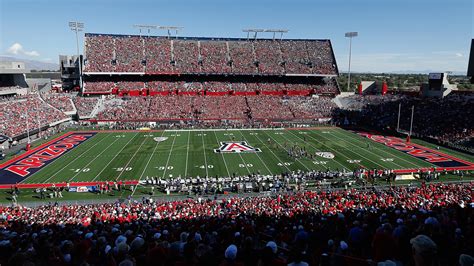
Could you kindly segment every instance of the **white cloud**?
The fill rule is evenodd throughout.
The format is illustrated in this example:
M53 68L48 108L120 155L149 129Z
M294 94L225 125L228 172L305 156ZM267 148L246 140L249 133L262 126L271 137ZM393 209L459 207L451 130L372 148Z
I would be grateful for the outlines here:
M15 43L7 49L7 51L9 54L18 55L23 55L31 57L37 57L41 55L36 51L32 50L33 51L26 51L20 43Z
M11 47L8 48L7 52L11 54L18 55L23 49L22 45L18 43L14 43Z
M461 53L456 53L455 55L458 57L463 57L463 54Z

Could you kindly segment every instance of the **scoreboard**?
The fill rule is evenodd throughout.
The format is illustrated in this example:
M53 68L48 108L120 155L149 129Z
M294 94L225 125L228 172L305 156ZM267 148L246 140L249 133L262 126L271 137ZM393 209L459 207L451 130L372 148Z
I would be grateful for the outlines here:
M445 73L429 73L429 86L430 90L441 90L443 82L444 74Z

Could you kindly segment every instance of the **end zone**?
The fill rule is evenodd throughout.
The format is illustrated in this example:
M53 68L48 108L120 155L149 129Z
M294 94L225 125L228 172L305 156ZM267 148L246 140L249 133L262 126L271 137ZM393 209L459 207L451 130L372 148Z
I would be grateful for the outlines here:
M433 164L433 167L429 168L411 169L399 169L393 171L400 173L406 173L415 172L419 170L425 171L428 170L434 171L435 169L439 171L446 170L474 170L474 163L461 159L455 157L423 146L415 143L408 143L404 140L396 137L373 134L365 132L354 132L357 134L379 143L383 144L388 147L395 149L417 158Z
M98 132L69 132L37 147L27 152L0 165L0 184L15 184L21 182L47 165L68 152L95 135Z

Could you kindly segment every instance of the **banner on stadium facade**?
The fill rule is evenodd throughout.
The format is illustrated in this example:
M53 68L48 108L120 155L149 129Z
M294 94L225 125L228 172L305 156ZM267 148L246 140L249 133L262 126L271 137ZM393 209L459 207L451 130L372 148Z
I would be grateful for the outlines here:
M76 147L96 134L95 132L79 133L75 132L71 132L50 141L17 157L6 162L0 165L0 184L14 184L20 182L49 164Z

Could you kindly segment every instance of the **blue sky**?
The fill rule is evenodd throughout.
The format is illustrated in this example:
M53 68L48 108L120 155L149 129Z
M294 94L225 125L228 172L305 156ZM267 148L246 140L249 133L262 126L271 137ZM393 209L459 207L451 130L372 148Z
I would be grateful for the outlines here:
M224 0L176 0L172 1L146 0L139 1L123 0L70 0L66 1L50 0L0 0L0 54L43 61L58 62L58 54L74 54L76 50L75 36L68 28L68 21L77 20L85 23L86 32L129 34L139 33L132 24L176 25L185 27L180 35L193 36L243 37L242 28L286 28L290 30L284 37L291 38L316 38L331 39L340 71L347 71L349 42L343 35L348 31L359 31L359 36L353 40L352 70L359 71L384 72L406 70L424 71L425 70L466 72L471 40L473 36L474 18L473 0L453 0L449 1L431 0L291 0L236 1Z

